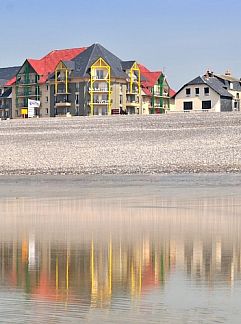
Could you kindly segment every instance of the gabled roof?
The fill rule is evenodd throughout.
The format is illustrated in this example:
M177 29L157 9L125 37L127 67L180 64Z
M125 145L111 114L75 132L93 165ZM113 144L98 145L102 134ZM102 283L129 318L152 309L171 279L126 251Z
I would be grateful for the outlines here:
M123 71L121 62L122 62L119 58L110 52L101 45L99 44L94 44L89 47L82 53L78 55L74 58L71 60L75 62L75 65L74 76L79 77L84 77L88 76L88 72L91 66L100 58L102 58L111 68L111 75L112 77L123 78L127 78L127 76Z
M131 69L135 62L136 61L123 61L121 62L122 68L124 71L129 70Z
M221 75L215 74L215 77L224 84L226 88L230 90L241 91L241 80L240 80L229 75ZM231 86L231 82L232 84L232 89Z
M140 69L141 76L142 76L146 79L142 81L142 85L145 87L152 87L154 86L161 75L163 73L160 71L152 72L145 67L144 65L138 64L138 65Z
M143 91L145 95L150 96L152 96L152 94L149 88L143 87L142 86L142 91Z
M175 90L170 88L169 93L169 95L171 98L175 96L176 92Z
M215 77L210 77L206 79L203 76L202 78L205 82L208 85L216 92L221 96L227 97L231 97L232 99L232 95L228 92L228 90L224 88L223 84Z
M204 82L203 78L200 76L197 77L186 84L185 86L188 85L197 85L205 83Z
M78 55L79 54L86 50L86 48L72 48L74 49L56 50L55 50L51 52L45 56L38 62L35 62L38 60L31 60L31 62L30 63L35 70L41 77L39 81L39 83L45 83L48 77L48 74L54 71L57 65L60 61L68 61L72 59Z
M12 67L0 68L0 86L3 85L5 85L6 82L12 79L15 74L16 74L20 67L19 66L16 66Z
M184 85L175 95L175 96L179 93L186 87L192 85L197 85L206 84L218 94L223 97L227 97L232 98L232 96L225 87L225 86L219 79L214 76L206 78L205 76L199 76Z
M215 76L220 78L221 79L226 80L232 82L240 82L240 80L234 77L230 74L223 74L225 75L219 74L215 74Z
M47 81L48 75L54 71L57 65L61 60L64 61L69 61L75 57L79 54L86 50L85 46L82 48L78 48L59 50L54 50L49 53L45 56L40 59L27 59L27 61L32 67L40 77L39 82L39 83L43 83ZM13 84L16 80L16 78L14 78L6 85L10 85Z
M66 67L67 68L70 70L74 70L75 68L75 62L74 61L70 61L62 60L63 63Z

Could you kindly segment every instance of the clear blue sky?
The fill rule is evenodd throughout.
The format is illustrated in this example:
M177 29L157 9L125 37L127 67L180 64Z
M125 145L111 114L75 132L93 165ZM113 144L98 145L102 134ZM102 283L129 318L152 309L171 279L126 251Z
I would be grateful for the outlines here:
M21 65L25 58L39 58L51 50L57 49L86 46L96 43L100 43L122 59L134 59L154 70L164 69L172 86L177 89L184 83L201 74L208 68L220 74L229 68L235 76L241 77L241 1L235 0L114 0L0 0L1 26L0 67L15 65Z

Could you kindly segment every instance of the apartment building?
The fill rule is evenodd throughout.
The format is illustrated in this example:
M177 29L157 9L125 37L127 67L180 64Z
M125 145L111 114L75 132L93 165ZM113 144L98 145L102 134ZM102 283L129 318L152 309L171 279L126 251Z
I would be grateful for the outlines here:
M99 44L94 44L88 47L52 51L40 59L26 59L22 66L18 68L14 76L8 79L4 86L11 90L11 118L29 118L28 109L29 100L40 103L34 108L34 117L77 116L107 115L116 114L145 114L162 113L170 109L171 90L165 76L162 72L152 72L145 67L134 60L126 61L122 60Z
M59 61L71 59L81 52L85 50L85 48L73 48L75 49L55 50L38 60L32 59L26 59L25 61L16 74L6 85L12 87L12 118L23 117L28 117L28 99L40 101L40 107L35 107L35 116L50 116L50 90L48 84L48 80L49 76L54 70Z
M170 110L171 104L173 104L173 98L172 98L175 93L174 89L171 89L169 85L166 77L162 71L152 72L144 66L140 64L138 64L141 74L142 79L141 84L142 95L143 109L142 108L144 114L157 114L164 113Z
M10 79L14 77L14 76L17 72L19 68L20 67L16 66L14 67L0 68L0 119L5 119L10 118L12 117L11 112L12 114L12 88L7 86L6 85L6 84Z
M124 62L99 44L94 44L70 61L60 61L55 70L55 73L50 77L49 82L51 90L51 116L56 116L69 114L86 116L89 115L107 115L124 113L140 113L141 102L140 89L140 72L136 62L132 61Z

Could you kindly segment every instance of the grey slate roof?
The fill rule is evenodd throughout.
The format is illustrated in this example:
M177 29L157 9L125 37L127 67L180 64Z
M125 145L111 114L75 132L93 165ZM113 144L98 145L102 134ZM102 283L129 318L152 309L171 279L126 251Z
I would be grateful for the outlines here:
M69 70L74 70L75 68L75 62L73 61L62 61Z
M233 85L233 90L237 91L241 91L241 81L233 77L224 75L215 75L220 81L221 82L223 83L225 87L229 88L230 87L230 83L234 84Z
M185 86L190 85L197 85L205 83L204 82L202 77L200 76L198 76L198 77L187 83Z
M131 68L135 62L136 61L123 61L121 62L123 70L125 71L131 69Z
M232 97L230 98L234 97L229 93L227 89L225 89L223 84L215 77L211 77L207 79L204 79L204 77L202 77L205 83L211 87L209 88L211 88L221 96L226 97Z
M123 78L127 78L127 76L124 72L122 68L121 60L116 56L103 47L102 45L98 44L94 44L89 47L83 52L81 53L73 59L72 60L75 64L75 69L73 73L74 78L75 77L83 77L88 76L88 72L90 68L100 57L104 59L106 63L110 65L111 69L111 75L112 77Z
M3 85L4 84L15 76L18 71L20 67L19 66L16 66L12 67L0 68L0 85Z
M207 85L217 93L221 96L224 97L232 98L233 96L229 93L227 89L225 89L226 85L221 82L218 78L214 76L212 77L206 78L203 76L199 76L187 83L177 92L175 96L182 90L187 86L192 85L198 85L205 84Z

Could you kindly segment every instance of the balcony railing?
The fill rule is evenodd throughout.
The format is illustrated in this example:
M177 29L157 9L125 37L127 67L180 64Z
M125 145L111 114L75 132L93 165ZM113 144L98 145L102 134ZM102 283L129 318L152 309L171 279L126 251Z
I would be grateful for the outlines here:
M161 92L155 91L154 94L154 96L164 97L168 97L168 93L167 92L163 92L162 96L160 93Z
M19 85L33 85L37 83L35 79L30 79L28 80L20 80L16 83Z
M71 105L71 103L70 102L66 102L60 101L61 102L56 102L55 105L57 107L70 107Z
M139 102L137 101L127 101L126 104L128 106L139 106Z
M54 94L56 95L61 94L59 95L66 94L70 94L70 90L68 88L66 93L66 89L57 89L57 93Z
M0 109L10 109L10 105L0 105Z
M108 92L108 88L107 87L104 87L100 88L89 88L89 92Z
M93 103L96 104L108 104L109 102L109 100L94 100Z
M37 95L35 92L30 92L26 93L22 92L19 92L15 95L18 97L37 97L41 96L42 93L40 91Z
M138 89L132 89L132 92L131 89L127 88L126 93L131 94L138 94L139 93Z
M100 76L102 75L98 76L96 75L92 77L94 78L92 79L97 80L107 80L108 79L108 75L104 75Z

